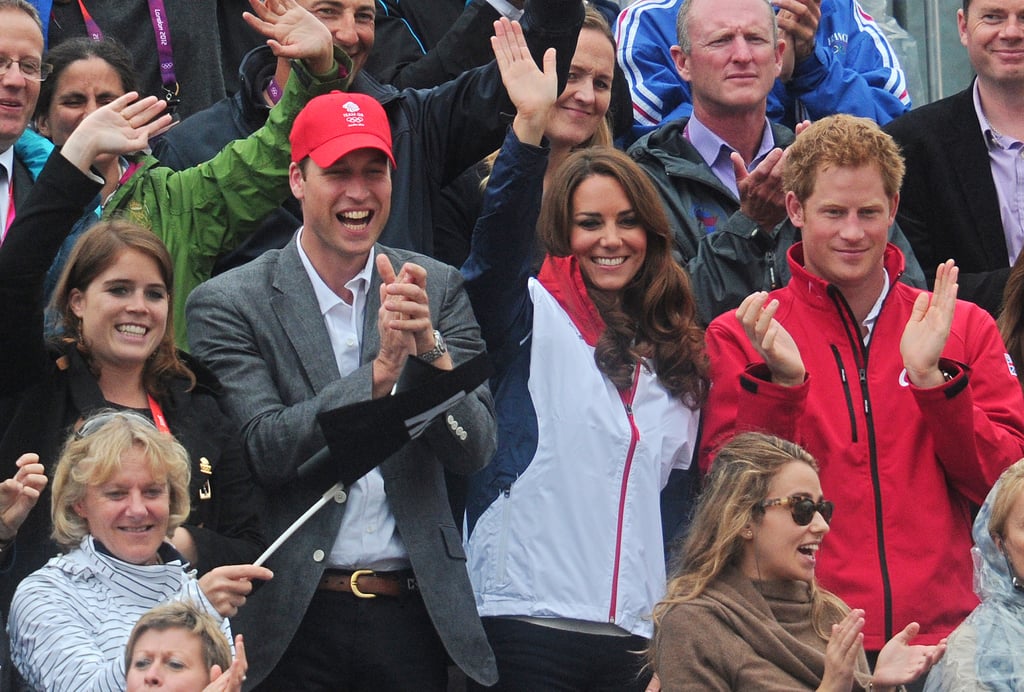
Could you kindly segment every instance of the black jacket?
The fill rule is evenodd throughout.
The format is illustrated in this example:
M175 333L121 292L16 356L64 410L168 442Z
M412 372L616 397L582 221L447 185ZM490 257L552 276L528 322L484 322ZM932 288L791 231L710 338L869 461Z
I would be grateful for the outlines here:
M382 84L364 69L353 80L350 91L371 95L382 103L390 121L397 168L392 173L393 194L390 217L379 241L385 245L433 254L433 218L443 187L500 146L514 110L500 79L496 64L492 61L430 90L402 89ZM165 163L174 166L190 165L208 159L210 155L233 139L248 135L255 127L249 116L259 109L247 110L245 102L229 99L181 123L164 138L154 153ZM577 0L533 0L523 18L524 31L533 56L538 59L549 46L557 49L559 82L564 85L583 18L583 5ZM282 246L295 228L294 224L286 234L272 228L276 236L262 247ZM239 92L252 99L252 84ZM246 59L246 65L259 53L255 51Z
M921 107L892 121L884 128L899 144L907 162L897 219L927 275L929 287L933 285L937 265L949 258L955 259L960 270L958 297L978 304L995 316L1001 308L1003 290L1010 271L1010 267L996 189L992 178L987 146L973 105L973 85L962 92Z
M51 479L62 445L75 422L97 409L107 408L96 379L74 346L46 344L43 337L42 282L57 250L93 195L93 189L63 190L63 195L42 195L42 185L21 205L0 252L0 360L0 479L14 476L16 460L25 452L37 452ZM171 430L187 450L192 461L192 512L186 523L196 543L200 558L196 567L202 574L217 565L252 562L266 546L258 520L263 499L242 458L236 431L216 400L220 388L214 376L196 361L184 355L199 383L189 392L186 381L178 379L166 381L168 394L159 400ZM0 577L0 610L7 611L17 583L58 551L50 538L50 484L19 531L13 550L13 563ZM212 487L209 499L201 500L199 490L209 477ZM207 459L213 474L202 474L200 459Z

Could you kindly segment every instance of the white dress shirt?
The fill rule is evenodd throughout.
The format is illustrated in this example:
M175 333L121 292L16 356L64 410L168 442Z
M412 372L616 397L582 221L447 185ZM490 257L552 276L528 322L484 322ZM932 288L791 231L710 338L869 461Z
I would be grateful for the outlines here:
M408 554L400 537L385 493L383 477L378 466L347 488L347 504L339 531L327 560L327 567L350 570L369 569L385 571L409 568ZM374 265L374 253L372 249L362 270L344 286L352 293L352 304L347 303L330 289L316 271L301 246L301 227L298 232L297 245L300 258L312 284L326 326L340 375L345 376L360 366L360 349L366 300Z

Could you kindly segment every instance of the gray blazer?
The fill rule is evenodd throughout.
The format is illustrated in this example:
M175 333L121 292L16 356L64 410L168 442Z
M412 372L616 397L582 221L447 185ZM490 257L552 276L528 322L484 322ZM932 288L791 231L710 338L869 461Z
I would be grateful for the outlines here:
M296 475L297 467L326 444L316 420L317 413L371 398L372 361L379 349L377 326L380 278L374 269L365 312L360 367L344 377L340 376L314 291L302 264L294 237L284 249L269 251L252 262L203 283L188 298L189 339L193 352L211 367L224 385L224 406L241 429L243 447L257 479L268 491L264 535L273 540L328 488ZM448 411L467 434L463 441L441 420L382 464L386 493L418 582L426 608L452 660L471 677L486 685L497 680L495 661L477 614L460 537L449 508L442 469L468 474L486 465L495 451L496 429L491 395L485 384ZM261 681L274 667L293 637L318 584L347 505L330 501L267 562L276 577L253 594L232 623L245 635L249 662L247 689ZM376 251L388 254L397 269L409 260L427 269L427 291L435 327L443 333L456 366L485 348L458 270L422 255L377 245Z

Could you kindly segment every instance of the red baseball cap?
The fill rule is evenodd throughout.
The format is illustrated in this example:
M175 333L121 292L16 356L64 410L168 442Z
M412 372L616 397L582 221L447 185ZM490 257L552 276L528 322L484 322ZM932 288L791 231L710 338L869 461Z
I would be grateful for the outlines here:
M393 166L397 166L392 151L392 140L389 122L381 104L373 98L362 94L334 91L311 99L295 119L290 135L292 161L298 163L309 155L320 168L327 168L352 151L365 148L377 149L385 153Z

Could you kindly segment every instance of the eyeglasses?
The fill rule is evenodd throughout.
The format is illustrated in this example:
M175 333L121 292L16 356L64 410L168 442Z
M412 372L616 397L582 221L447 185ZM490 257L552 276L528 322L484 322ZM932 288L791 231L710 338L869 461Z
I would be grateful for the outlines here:
M53 65L33 59L14 60L8 56L0 55L0 77L4 76L9 71L13 64L17 64L22 75L26 79L33 81L42 82L50 75L53 69Z
M86 419L78 430L75 431L74 436L76 440L81 440L91 435L99 430L113 420L118 418L142 424L154 430L157 429L153 421L140 414L127 410L112 410L98 413Z
M766 499L759 505L763 508L775 506L789 507L794 521L797 525L806 526L811 523L816 513L820 513L826 523L830 523L834 510L834 502L825 500L816 502L807 497L797 496L782 498Z

